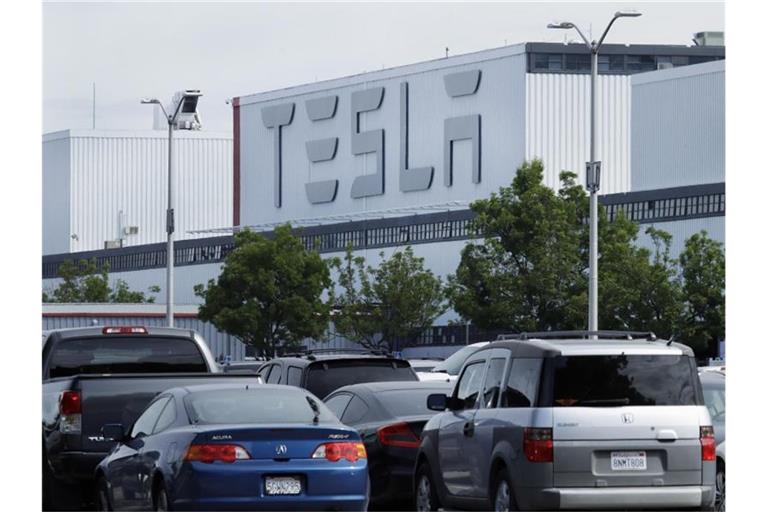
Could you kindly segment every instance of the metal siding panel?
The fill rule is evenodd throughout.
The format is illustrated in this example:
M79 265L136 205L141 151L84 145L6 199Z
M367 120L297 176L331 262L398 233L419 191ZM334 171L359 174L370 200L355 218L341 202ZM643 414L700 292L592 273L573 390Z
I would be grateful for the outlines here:
M579 183L584 182L584 166L589 157L590 75L529 73L526 76L526 159L541 158L545 167L545 184L553 188L559 187L559 173L563 170L577 172ZM597 129L596 151L597 159L602 161L602 180L600 194L629 191L630 182L629 136L630 122L630 96L629 77L621 75L602 75L598 77Z
M406 206L430 205L456 200L471 200L489 195L500 187L510 183L515 169L524 159L525 55L514 55L417 72L366 81L366 75L352 78L343 85L297 95L288 89L279 97L257 103L240 104L242 225L344 214ZM364 156L353 156L351 152L351 93L373 87L386 87L381 109L360 114L361 131L383 128L385 132L385 195L355 199L350 198L352 181L357 176L372 172L372 161ZM472 183L469 172L462 164L469 148L456 143L454 185L448 188L443 181L443 122L448 118L475 114L482 115L481 183ZM409 84L409 162L411 167L430 166L434 167L434 180L430 190L404 193L399 190L400 83L407 80ZM291 124L282 128L283 204L280 209L273 207L274 129L265 127L261 115L261 108L295 102L295 114ZM443 75L477 69L483 71L477 94L452 98L445 93ZM306 199L305 182L339 178L338 194L334 202L313 205ZM305 141L339 137L337 154L334 160L310 164L305 153ZM306 115L305 100L338 94L339 100L336 115L331 119L313 122Z
M632 155L632 190L640 190L705 183L721 182L725 180L725 78L724 65L718 70L709 65L689 66L700 70L700 74L688 74L680 76L662 71L650 73L633 85Z
M165 241L165 211L167 207L167 139L162 131L156 134L128 133L124 136L117 134L103 134L97 131L90 134L83 132L73 135L71 139L72 152L71 232L78 235L79 241L74 241L69 245L72 252L104 248L104 241L119 238L119 210L125 212L125 226L135 225L139 227L139 234L126 237L125 246ZM186 232L231 225L232 197L232 139L220 136L189 135L177 131L174 135L176 179L176 238L180 240L200 237L205 235L191 235Z

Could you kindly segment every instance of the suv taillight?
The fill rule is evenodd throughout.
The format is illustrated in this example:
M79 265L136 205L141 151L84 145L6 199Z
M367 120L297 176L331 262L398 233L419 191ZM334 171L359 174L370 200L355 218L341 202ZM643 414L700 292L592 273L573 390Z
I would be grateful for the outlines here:
M419 448L420 440L407 423L403 422L382 427L377 430L377 435L379 440L382 445L389 446L411 448Z
M716 442L714 436L714 430L712 426L700 426L700 433L701 451L702 461L716 461Z
M82 409L81 395L79 391L65 391L61 393L59 401L59 431L66 433L77 433L81 432L82 416L81 417Z
M364 444L360 442L332 442L319 445L312 455L312 459L325 459L333 462L337 462L343 458L350 462L355 462L360 459L366 459L367 455Z
M189 447L183 460L190 461L196 461L206 463L212 463L218 461L228 463L232 463L238 460L251 459L248 453L242 446L231 444L194 444Z
M523 442L525 455L530 462L553 462L553 449L552 428L525 428Z

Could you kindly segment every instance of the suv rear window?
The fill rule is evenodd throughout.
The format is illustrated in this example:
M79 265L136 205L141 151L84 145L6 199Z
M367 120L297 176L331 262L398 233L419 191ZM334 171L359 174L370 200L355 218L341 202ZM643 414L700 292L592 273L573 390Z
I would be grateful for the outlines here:
M406 361L369 358L371 359L346 361L342 360L315 362L309 366L306 382L306 389L322 399L335 390L346 385L368 382L401 381L415 381L419 379Z
M108 337L69 339L60 341L54 348L49 365L49 377L54 378L82 374L123 373L159 373L206 372L207 368L201 352L192 340L181 338L137 336L125 337Z
M695 364L691 357L675 355L617 355L613 356L560 356L551 360L553 381L552 406L557 407L580 406L584 407L605 406L671 406L702 405L702 399Z

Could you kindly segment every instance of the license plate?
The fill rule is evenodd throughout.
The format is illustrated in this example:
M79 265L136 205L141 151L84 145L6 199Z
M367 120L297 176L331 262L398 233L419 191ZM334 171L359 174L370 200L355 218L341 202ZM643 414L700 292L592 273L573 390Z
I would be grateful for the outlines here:
M301 482L298 478L292 477L266 477L265 482L266 495L297 495L301 493Z
M645 471L647 468L646 452L642 451L637 452L611 452L611 469L614 471Z

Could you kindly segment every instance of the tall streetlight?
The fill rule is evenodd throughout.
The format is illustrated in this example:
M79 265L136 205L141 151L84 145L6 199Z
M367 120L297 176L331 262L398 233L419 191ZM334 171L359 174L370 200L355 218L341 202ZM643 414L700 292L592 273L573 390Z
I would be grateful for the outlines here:
M576 24L571 22L549 23L546 28L557 29L575 29L591 53L591 100L590 145L590 161L586 163L586 187L590 193L589 283L588 331L598 331L598 204L597 195L600 184L600 174L601 162L596 160L595 148L596 130L596 97L598 66L598 53L602 44L612 25L618 18L627 17L639 17L641 13L633 11L618 11L607 26L599 40L590 42Z
M198 98L202 95L199 90L185 90L176 103L174 113L170 115L159 100L155 98L141 100L141 104L151 104L158 105L162 110L168 125L168 206L166 214L167 252L166 298L167 304L166 312L168 327L174 327L174 198L173 175L173 131L177 122L177 118L180 112L187 114L195 114Z

